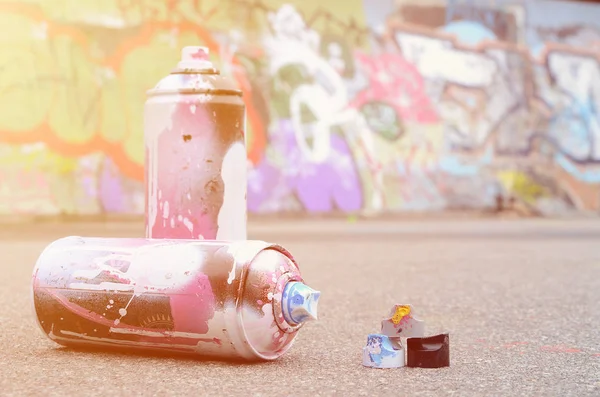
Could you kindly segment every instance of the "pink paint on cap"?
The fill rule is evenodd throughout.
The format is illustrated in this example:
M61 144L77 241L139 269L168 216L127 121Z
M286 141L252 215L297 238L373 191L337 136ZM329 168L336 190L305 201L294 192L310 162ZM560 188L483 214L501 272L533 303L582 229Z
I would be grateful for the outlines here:
M178 69L194 69L192 70L214 69L214 65L209 61L209 48L201 46L187 46L182 49L181 54L181 59L178 64Z
M187 46L182 49L181 57L182 61L195 61L193 60L207 61L209 54L209 48L201 46Z

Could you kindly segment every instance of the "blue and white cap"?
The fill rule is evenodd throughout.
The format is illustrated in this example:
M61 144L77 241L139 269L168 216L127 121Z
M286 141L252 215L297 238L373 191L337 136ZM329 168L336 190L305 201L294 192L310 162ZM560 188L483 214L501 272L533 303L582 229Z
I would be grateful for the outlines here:
M286 322L292 325L296 325L313 320L317 320L317 309L318 303L321 293L309 287L301 282L290 282L285 285L282 297L282 312Z

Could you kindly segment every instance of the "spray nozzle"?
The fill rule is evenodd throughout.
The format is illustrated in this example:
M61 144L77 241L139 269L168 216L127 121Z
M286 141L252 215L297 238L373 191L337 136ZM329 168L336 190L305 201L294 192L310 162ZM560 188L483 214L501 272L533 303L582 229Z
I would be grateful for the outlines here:
M284 318L289 324L296 325L308 321L317 320L317 310L318 302L321 293L309 287L301 282L288 282L284 289L282 297L282 310Z

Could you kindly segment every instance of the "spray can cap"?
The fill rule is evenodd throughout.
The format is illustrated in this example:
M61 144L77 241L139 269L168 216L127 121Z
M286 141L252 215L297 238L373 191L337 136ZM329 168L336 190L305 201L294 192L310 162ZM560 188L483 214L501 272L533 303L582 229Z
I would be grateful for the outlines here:
M292 325L296 325L313 320L317 320L317 310L318 302L321 293L313 289L301 282L297 282L288 282L284 289L282 297L282 312L286 322Z
M236 80L230 78L222 75L215 65L209 59L209 48L201 46L186 46L181 51L181 57L176 67L171 70L170 74L166 76L157 83L154 88L148 91L148 96L168 94L174 94L178 95L185 94L205 94L226 95L242 97L242 93L237 84Z

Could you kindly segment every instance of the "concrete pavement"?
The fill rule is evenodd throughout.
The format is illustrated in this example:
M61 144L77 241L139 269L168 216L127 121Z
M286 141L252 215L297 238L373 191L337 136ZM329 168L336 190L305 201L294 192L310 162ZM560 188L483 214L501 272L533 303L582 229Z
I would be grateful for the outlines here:
M289 353L276 362L246 365L180 358L70 350L54 344L38 330L32 312L29 291L32 266L44 246L54 239L67 235L108 236L142 236L143 228L139 223L5 225L0 232L0 308L0 395L31 396L52 395L148 395L186 395L343 396L461 395L600 396L600 221L596 220L464 220L387 222L377 221L252 221L249 237L281 243L297 257L307 282L322 292L318 322L306 325ZM371 370L361 366L361 351L368 333L377 331L381 320L394 303L412 303L427 324L427 332L450 331L451 368Z

